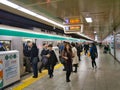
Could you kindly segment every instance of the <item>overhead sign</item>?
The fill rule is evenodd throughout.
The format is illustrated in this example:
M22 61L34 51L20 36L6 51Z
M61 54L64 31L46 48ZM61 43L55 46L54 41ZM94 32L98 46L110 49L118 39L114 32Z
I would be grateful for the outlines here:
M66 26L64 29L65 34L66 33L71 32L78 32L82 33L83 31L83 25L75 26L69 25L71 26Z
M69 27L65 27L65 31L67 32L71 31L74 32L78 31L77 32L79 31L80 33L81 27L82 26L67 26Z
M77 17L73 18L67 18L63 19L65 20L64 26L65 25L64 31L65 33L76 32L82 33L83 32L83 28L82 19L80 17Z
M65 23L66 25L69 24L73 24L71 25L75 24L79 24L82 23L80 18L65 18Z

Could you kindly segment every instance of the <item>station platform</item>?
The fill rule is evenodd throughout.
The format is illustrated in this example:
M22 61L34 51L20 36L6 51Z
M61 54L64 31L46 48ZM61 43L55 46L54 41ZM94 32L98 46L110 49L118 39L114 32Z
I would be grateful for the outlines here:
M5 89L8 90L120 90L120 63L115 60L114 59L110 54L103 54L103 50L100 50L99 48L98 53L99 51L99 56L96 60L97 65L97 69L94 69L94 71L91 64L91 60L90 57L84 55L81 57L82 59L80 63L79 62L78 72L76 73L72 73L71 76L71 82L67 83L66 80L65 75L66 73L61 69L63 69L62 65L59 64L56 68L55 73L54 71L54 76L51 80L49 77L46 70L41 74L39 74L39 78L35 79L34 79L31 77L29 77L24 80L22 80L20 84L16 85L10 89Z

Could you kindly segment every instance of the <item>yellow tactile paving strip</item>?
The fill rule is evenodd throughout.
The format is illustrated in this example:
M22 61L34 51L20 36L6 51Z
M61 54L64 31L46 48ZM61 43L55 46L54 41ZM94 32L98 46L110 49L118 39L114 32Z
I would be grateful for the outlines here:
M43 70L42 73L39 73L38 78L32 78L32 76L24 80L23 80L21 84L13 88L12 90L22 90L26 87L30 85L44 77L44 76L48 74L48 71L47 70ZM59 64L55 66L55 69L59 69L62 65L63 64Z

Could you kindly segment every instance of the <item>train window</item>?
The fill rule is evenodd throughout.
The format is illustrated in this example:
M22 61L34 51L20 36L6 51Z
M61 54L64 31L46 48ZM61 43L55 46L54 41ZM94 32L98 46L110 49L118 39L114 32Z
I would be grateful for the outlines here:
M0 51L7 51L11 50L11 41L9 40L0 40Z

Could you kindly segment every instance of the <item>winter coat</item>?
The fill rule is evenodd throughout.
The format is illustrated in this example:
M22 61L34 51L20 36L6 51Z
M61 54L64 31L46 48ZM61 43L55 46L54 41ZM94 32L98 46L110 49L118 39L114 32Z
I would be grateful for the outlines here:
M72 64L78 64L79 60L78 62L77 50L74 46L72 49L72 51L74 56L72 60L73 60Z
M54 51L52 50L50 51L49 49L48 54L50 54L50 57L48 59L48 67L50 65L55 66L57 64L58 60L56 55Z
M37 47L38 46L33 45L32 49L31 47L30 56L32 61L36 56L38 58L38 55L39 51ZM39 61L40 60L38 60L38 61Z
M90 49L90 54L91 58L97 58L98 56L98 54L96 46L92 46Z

